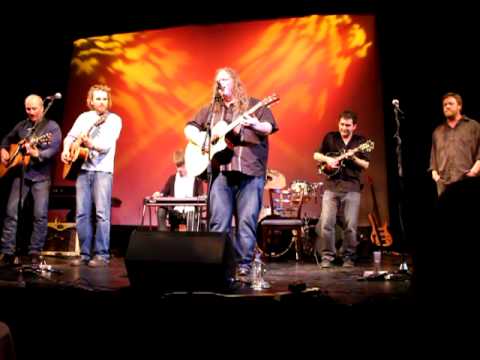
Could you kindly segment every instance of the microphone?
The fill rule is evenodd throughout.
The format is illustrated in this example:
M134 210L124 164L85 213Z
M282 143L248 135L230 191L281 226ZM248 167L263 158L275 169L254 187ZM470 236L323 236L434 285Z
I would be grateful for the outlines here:
M49 100L61 99L62 98L62 94L58 92L53 95L48 96L44 99Z
M403 114L403 111L400 109L399 104L399 100L397 99L393 99L392 102L393 107L394 105L395 110L396 110Z

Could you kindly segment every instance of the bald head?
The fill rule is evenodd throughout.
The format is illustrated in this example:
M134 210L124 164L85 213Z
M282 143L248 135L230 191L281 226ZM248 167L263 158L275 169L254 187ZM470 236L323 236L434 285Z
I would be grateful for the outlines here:
M32 122L36 122L42 119L44 110L42 97L38 96L38 95L33 94L28 96L27 96L25 100L25 109L27 114L29 118Z

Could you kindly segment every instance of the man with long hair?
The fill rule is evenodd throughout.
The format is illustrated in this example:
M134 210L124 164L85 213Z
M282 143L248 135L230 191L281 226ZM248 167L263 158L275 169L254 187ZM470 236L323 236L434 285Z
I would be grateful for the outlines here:
M215 76L211 104L201 109L185 128L185 135L189 141L200 146L205 143L205 131L209 126L213 130L223 124L230 124L234 121L239 124L226 134L226 140L229 146L223 151L214 155L220 164L218 172L211 186L210 201L210 231L225 232L230 236L231 232L232 216L236 216L236 234L233 246L236 254L237 272L238 277L245 277L249 275L255 250L257 222L261 206L266 174L268 155L268 136L278 130L276 122L270 109L266 107L260 107L252 114L245 113L260 101L249 97L244 86L236 72L230 68L219 68ZM215 135L212 131L212 142L216 142Z

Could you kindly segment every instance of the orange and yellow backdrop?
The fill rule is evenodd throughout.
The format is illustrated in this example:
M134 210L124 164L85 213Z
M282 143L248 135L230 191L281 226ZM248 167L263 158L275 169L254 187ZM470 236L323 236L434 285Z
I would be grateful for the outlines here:
M269 168L285 174L288 183L297 180L316 182L320 181L312 155L327 132L337 129L338 114L345 109L352 109L359 114L358 132L375 141L375 149L371 155L370 176L374 179L382 215L387 213L385 148L380 77L373 16L325 15L312 15L307 17L182 27L79 39L75 40L63 127L65 135L78 115L86 109L85 98L90 85L103 82L112 88L113 111L123 118L123 129L118 143L115 167L113 196L122 200L121 207L112 209L112 224L139 224L143 198L161 188L166 180L175 170L172 160L173 151L186 145L183 129L185 125L201 107L210 101L213 78L217 68L227 66L237 70L250 95L260 99L276 92L281 101L271 107L281 130L270 137ZM371 210L371 195L367 186L364 193L360 223L366 223L366 213ZM320 199L308 203L304 210L312 217L319 216ZM61 171L58 167L55 178L55 185L68 184L60 177Z

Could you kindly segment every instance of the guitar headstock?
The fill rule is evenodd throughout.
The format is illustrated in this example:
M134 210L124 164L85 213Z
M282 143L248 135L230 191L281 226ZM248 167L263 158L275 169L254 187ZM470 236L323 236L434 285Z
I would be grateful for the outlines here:
M371 152L374 148L374 142L371 140L367 140L367 141L358 146L358 151L365 152Z
M268 106L279 101L280 99L276 94L272 94L272 95L266 97L261 101L261 105L264 106Z

